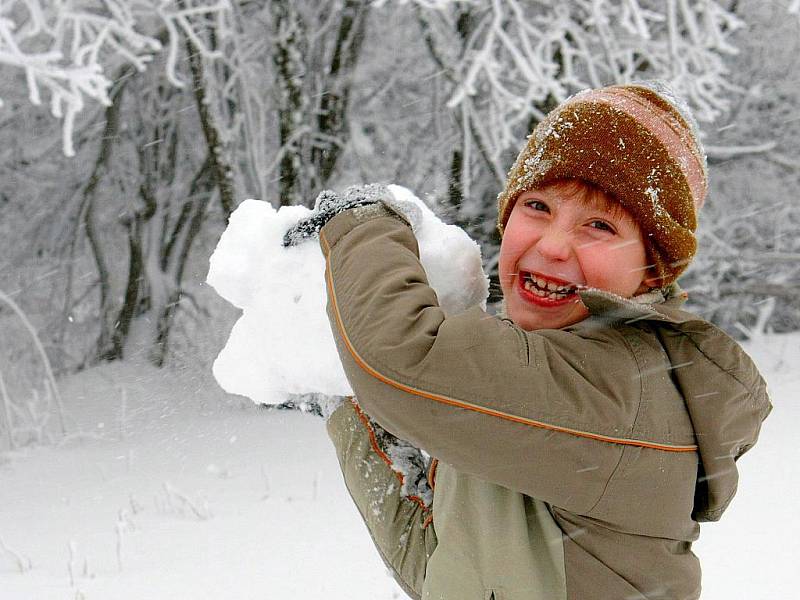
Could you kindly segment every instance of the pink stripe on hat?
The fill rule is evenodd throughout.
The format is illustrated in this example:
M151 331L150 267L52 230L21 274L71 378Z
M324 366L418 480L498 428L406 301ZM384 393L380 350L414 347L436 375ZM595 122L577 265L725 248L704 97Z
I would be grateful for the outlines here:
M630 115L650 131L663 145L675 159L689 185L695 210L699 211L704 203L707 193L708 183L704 160L701 152L691 134L691 128L688 123L679 121L678 107L668 106L673 110L666 110L652 101L655 97L661 102L667 102L647 87L629 85L591 90L577 94L565 102L564 107L577 102L602 102ZM647 94L646 98L640 94Z

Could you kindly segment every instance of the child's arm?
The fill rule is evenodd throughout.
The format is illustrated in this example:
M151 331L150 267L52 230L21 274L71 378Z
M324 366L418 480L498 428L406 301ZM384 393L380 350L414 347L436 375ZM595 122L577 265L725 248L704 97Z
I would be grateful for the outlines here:
M695 452L694 439L651 442L627 439L635 419L643 385L635 359L617 330L603 327L585 337L561 331L527 333L508 322L489 316L477 308L446 319L419 261L417 244L410 227L380 204L339 213L322 230L320 240L327 261L328 311L342 362L350 382L365 411L389 431L461 470L578 513L588 511L600 500L627 444L691 453Z
M428 559L437 544L430 506L430 491L421 498L408 489L414 482L404 480L404 476L391 468L392 452L386 445L388 435L376 428L355 402L345 401L329 418L327 428L335 447L347 488L357 507L383 560L392 572L395 579L412 598L420 598Z

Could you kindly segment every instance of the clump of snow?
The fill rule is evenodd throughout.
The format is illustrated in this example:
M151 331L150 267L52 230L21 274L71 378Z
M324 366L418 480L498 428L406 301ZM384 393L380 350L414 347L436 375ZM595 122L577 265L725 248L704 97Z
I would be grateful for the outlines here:
M474 306L486 308L489 280L483 270L479 245L457 226L443 223L424 203L405 187L390 184L388 188L393 196L392 207L406 215L415 208L420 212L411 221L418 242L421 262L425 270L430 285L436 292L440 305L448 316L458 314Z
M303 206L283 207L277 211L267 202L246 199L231 216L230 222L210 260L210 268L207 280L221 296L244 311L213 366L214 376L225 391L246 396L261 404L279 404L290 394L316 393L342 397L352 393L340 363L326 313L325 264L317 239L285 248L282 243L285 232L312 212ZM484 306L488 293L488 279L483 271L479 247L462 229L443 223L411 190L391 184L388 188L401 212L413 212L414 232L418 241L421 262L443 309L450 316L476 305Z

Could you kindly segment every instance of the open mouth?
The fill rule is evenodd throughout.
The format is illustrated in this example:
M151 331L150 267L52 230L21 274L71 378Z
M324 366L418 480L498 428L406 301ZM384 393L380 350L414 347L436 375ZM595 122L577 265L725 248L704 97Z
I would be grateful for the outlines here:
M555 301L567 300L575 295L580 286L548 278L529 272L522 271L520 274L520 282L523 288L530 293L540 298Z

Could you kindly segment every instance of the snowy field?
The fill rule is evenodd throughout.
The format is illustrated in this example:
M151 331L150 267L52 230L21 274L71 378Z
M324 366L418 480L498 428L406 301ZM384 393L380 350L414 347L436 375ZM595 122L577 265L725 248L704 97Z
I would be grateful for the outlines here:
M262 599L291 597L306 600L405 598L386 572L346 492L321 419L302 413L261 409L224 395L213 382L129 363L101 366L60 382L74 431L84 432L55 448L28 448L0 457L0 600ZM770 337L748 347L767 376L775 408L755 449L740 460L741 489L721 523L703 525L700 542L694 545L704 568L704 600L789 598L797 595L793 576L800 551L800 519L797 515L800 474L794 431L800 416L796 396L800 386L800 334Z

